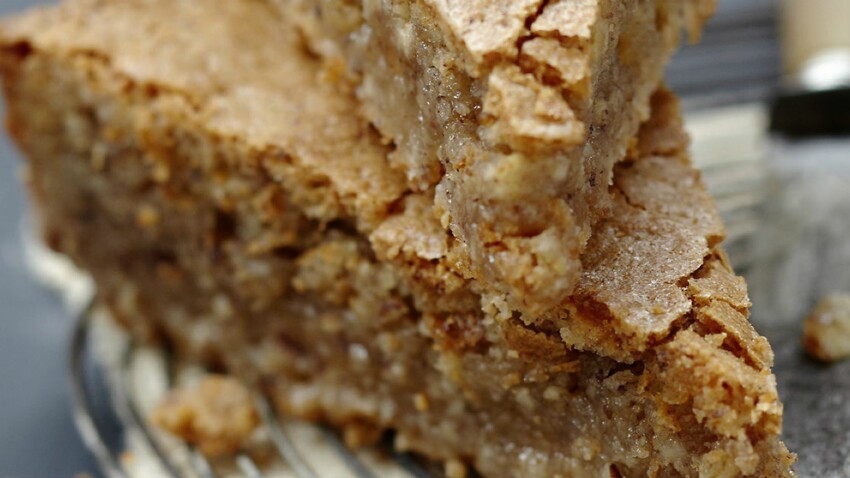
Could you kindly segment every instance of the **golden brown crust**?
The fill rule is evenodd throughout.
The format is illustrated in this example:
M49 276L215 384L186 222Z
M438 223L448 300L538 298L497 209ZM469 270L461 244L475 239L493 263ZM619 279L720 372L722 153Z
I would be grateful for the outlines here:
M582 0L576 1L556 0L548 3L544 9L531 25L531 31L537 34L555 36L585 40L590 40L593 26L598 22L599 0Z
M558 90L538 82L533 75L525 73L516 65L495 67L490 76L488 92L484 99L482 112L493 117L489 126L493 143L504 143L515 149L560 148L585 143L586 125L576 118L575 114Z
M518 41L526 32L528 19L534 17L544 0L474 0L462 2L447 0L427 0L423 3L435 11L435 24L443 26L458 45L456 48L468 56L470 67L478 70L482 65L490 62L495 58L512 58L517 56L516 46Z
M621 192L615 203L612 218L601 222L595 229L582 260L585 271L575 293L576 310L563 321L562 335L570 344L583 349L604 350L612 356L624 359L667 336L692 310L692 300L680 285L701 268L713 245L722 234L722 227L711 200L699 184L699 175L683 158L652 156L622 165L614 182ZM587 329L600 327L594 323L599 314L597 307L604 309L608 324L604 332L589 335ZM588 306L591 318L584 318Z
M22 44L69 58L90 56L92 61L101 60L131 81L147 86L153 103L169 114L185 116L185 121L201 123L206 130L222 138L239 138L271 175L281 181L292 191L292 200L318 220L330 221L345 216L373 226L406 189L402 176L387 167L387 150L366 124L352 117L354 99L336 92L328 85L316 84L318 67L304 61L305 54L292 47L296 34L272 21L258 21L258 16L274 16L276 12L261 5L249 10L228 2L217 15L203 14L204 6L181 2L174 5L175 13L187 19L181 29L162 24L159 13L145 1L103 2L92 0L65 2L61 8L34 12L3 23L2 40L7 45ZM298 91L294 98L277 95L275 91ZM263 45L281 45L281 52ZM356 162L357 168L344 166Z
M652 95L650 102L653 115L641 125L632 148L636 151L630 151L629 158L637 158L651 156L684 155L690 142L685 130L680 112L679 100L666 87L662 86Z
M351 98L314 81L319 70L302 53L282 50L295 39L272 27L279 22L254 18L268 13L262 6L252 10L234 7L231 17L243 16L239 22L208 23L210 35L189 38L163 24L144 2L106 3L84 1L8 24L5 41L14 45L25 37L30 47L70 58L99 75L110 70L115 83L132 82L139 85L143 95L131 98L140 120L130 125L158 159L156 175L164 183L182 167L167 148L147 141L165 133L158 125L172 120L188 126L187 136L202 135L212 137L211 145L226 142L221 164L203 165L214 176L217 169L255 168L287 191L284 198L273 184L258 191L250 204L263 223L272 224L277 216L295 212L324 223L342 219L359 225L379 257L404 267L423 289L436 288L443 294L460 294L465 305L474 294L484 295L482 306L510 316L514 311L503 295L487 283L469 279L471 268L456 240L442 230L426 194L403 194L403 181L387 166L387 152L363 123L344 112L356 108ZM633 359L653 343L667 336L689 313L692 305L679 283L697 271L723 232L710 200L685 159L649 155L623 164L615 182L613 217L600 223L590 242L590 251L581 258L585 269L576 295L565 300L553 316L522 315L523 323L556 322L568 345L621 359ZM680 156L684 147L675 98L663 91L652 99L657 113L640 134L639 152ZM551 234L545 233L532 239L533 249L547 254L493 255L493 262L525 281L537 280L527 270L543 264L568 276L568 265L555 266L561 255ZM206 44L221 54L218 61L241 66L242 71L218 75L200 65L207 54L190 49L150 50L150 33L177 43ZM251 251L258 253L297 245L307 225L296 222L296 230L287 225L251 240ZM174 14L196 22L205 17L203 8L177 2ZM118 30L129 10L141 34L119 38ZM216 198L224 213L235 209L234 202L225 195ZM228 37L239 38L244 48L236 52L225 47ZM203 86L214 75L216 87L188 89L192 80ZM248 74L248 65L270 71L275 74ZM70 35L84 20L88 26L84 35ZM611 321L610 327L598 325L600 314ZM281 61L271 62L271 52L282 56ZM98 35L109 42L95 46ZM145 66L131 66L149 56ZM528 169L520 158L516 169ZM153 100L145 96L149 90L157 94ZM123 85L104 94L118 94ZM277 91L298 92L292 95L278 95ZM234 145L227 145L228 138L236 138ZM510 170L501 176L517 176ZM503 187L495 181L490 189ZM232 184L237 190L248 186Z
M660 399L669 405L682 405L690 401L697 420L713 431L725 436L743 439L750 428L758 425L759 433L778 434L781 429L781 405L775 390L775 379L766 371L743 366L735 355L712 344L713 336L701 336L691 330L682 330L669 342L659 346L656 355L659 377L654 385L659 387ZM751 474L754 470L745 471L744 475Z
M434 192L442 225L464 245L456 251L465 265L465 275L499 291L513 310L534 316L552 313L577 286L582 268L580 257L594 223L612 213L608 189L615 164L622 159L640 121L649 118L649 97L660 81L663 64L679 42L679 31L686 26L694 33L713 7L712 0L666 0L651 2L595 0L567 1L465 1L434 0L367 2L335 0L278 0L274 1L299 27L309 48L324 57L332 71L344 63L362 104L361 112L396 149L389 161L406 173L411 190Z
M747 293L746 283L742 277L734 275L730 270L730 266L724 263L723 258L719 258L710 262L704 267L688 283L689 294L695 299L696 303L702 305L713 299L720 299L736 310L746 315L749 308L752 304Z

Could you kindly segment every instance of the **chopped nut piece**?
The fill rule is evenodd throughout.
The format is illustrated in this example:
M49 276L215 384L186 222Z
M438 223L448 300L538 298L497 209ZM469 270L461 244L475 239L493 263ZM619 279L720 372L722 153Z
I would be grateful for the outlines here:
M429 407L429 402L426 394L421 393L417 393L419 394L414 395L414 406L416 410L422 412L427 411Z

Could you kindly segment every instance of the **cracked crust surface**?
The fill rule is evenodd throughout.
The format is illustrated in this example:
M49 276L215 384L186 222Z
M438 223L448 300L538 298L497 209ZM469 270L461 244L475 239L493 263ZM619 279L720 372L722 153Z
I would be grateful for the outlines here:
M344 215L355 219L366 228L375 224L406 189L401 175L387 167L386 149L366 124L350 116L355 100L320 82L315 88L318 67L303 61L303 54L277 56L271 48L260 48L248 55L234 45L283 45L293 43L293 33L280 30L274 23L255 21L260 12L273 16L275 12L258 4L253 10L225 4L220 15L203 15L206 6L179 1L174 7L182 23L178 28L160 27L155 1L132 1L124 5L96 0L67 1L58 9L50 9L3 24L5 41L14 44L18 39L67 57L69 61L104 61L133 81L147 85L148 90L139 93L160 111L185 115L187 120L222 138L236 138L255 153L252 160L262 163L268 174L286 183L293 192L292 199L314 219L329 221ZM160 179L168 180L170 163L167 149L162 151ZM278 91L298 91L303 96L296 101L274 93ZM200 28L210 32L203 42L194 41ZM149 121L156 130L158 118L139 118L138 122ZM357 168L345 167L356 162Z
M361 103L361 112L396 150L390 157L392 165L405 174L412 190L433 192L443 226L461 241L465 274L500 292L514 311L535 316L553 312L576 287L581 277L581 256L595 222L612 214L613 200L608 191L615 164L623 159L640 122L648 118L650 96L661 80L663 66L679 41L679 32L685 27L694 38L713 7L713 0L610 1L606 0L553 0L491 1L419 0L415 1L271 0L297 25L309 48L325 58L335 77L345 70Z
M618 474L625 476L790 476L790 456L777 438L782 419L767 344L746 321L748 301L744 283L732 273L717 243L723 233L714 209L684 154L685 141L673 96L663 91L654 96L654 114L615 173L614 215L597 223L586 253L579 289L551 316L516 315L503 295L466 276L462 248L440 224L430 195L412 192L391 197L349 193L338 179L377 175L404 188L405 180L386 166L392 153L351 113L358 107L351 97L316 80L320 69L260 2L228 2L209 10L199 1L138 0L119 2L79 1L4 25L2 63L12 133L31 159L31 187L38 202L48 243L91 271L112 314L140 336L166 338L185 354L223 365L272 392L283 411L348 427L350 436L368 438L368 428L398 430L398 446L441 460L461 459L489 477ZM262 120L291 117L301 134L256 136ZM284 54L293 77L273 80L278 63L265 61ZM180 58L136 43L152 38L183 53ZM257 102L247 109L233 91L253 90ZM334 141L369 159L322 157L341 153ZM180 36L187 24L211 25L188 38ZM216 89L187 88L192 76L200 85L218 78ZM196 69L214 48L222 48L208 69ZM254 70L219 76L214 72L235 65ZM129 21L139 29L138 37L122 35Z
M52 52L65 66L120 76L107 85L117 90L99 93L116 96L119 83L138 84L126 98L133 112L102 131L88 131L86 124L79 125L81 137L94 134L102 152L114 136L136 138L151 151L152 182L162 185L181 180L198 167L216 177L219 229L232 229L228 216L235 212L256 214L259 224L273 224L273 230L251 241L251 253L275 252L298 246L321 231L304 232L310 223L344 222L370 238L376 255L406 268L424 287L452 291L500 316L512 316L515 310L508 294L488 282L470 277L465 245L442 228L429 193L409 190L402 175L389 166L393 154L363 121L349 113L358 107L351 96L315 79L321 76L320 67L298 48L292 31L256 19L263 13L282 23L261 1L251 9L229 4L226 15L214 16L205 24L211 35L203 49L185 29L206 19L202 6L179 2L173 8L183 25L172 29L159 25L160 16L147 0L122 5L84 0L5 24L5 35L12 50L38 48ZM653 99L657 116L650 120L622 168L640 169L641 183L622 176L613 182L612 217L599 223L591 251L576 259L584 264L575 294L561 299L558 307L546 314L520 314L522 323L558 328L568 345L622 360L636 356L663 336L688 312L688 302L678 283L696 270L722 235L722 226L697 176L683 157L687 139L682 132L675 99L663 91ZM525 281L536 280L525 273L545 263L544 256L496 251L491 261ZM506 157L490 183L490 190L512 189L498 178L512 177L512 184L527 182L526 157ZM231 196L251 188L250 182L221 172L250 166L255 177L269 179L250 202L239 204ZM552 230L523 240L552 256L564 255ZM617 244L624 236L633 242L631 251ZM668 255L671 248L679 253L666 262L654 260ZM133 23L127 34L114 26ZM608 317L608 324L599 324L599 313ZM188 156L193 160L178 162L173 157ZM149 216L140 205L139 220ZM625 280L622 270L636 271ZM158 49L159 43L176 46ZM282 214L288 221L273 221Z

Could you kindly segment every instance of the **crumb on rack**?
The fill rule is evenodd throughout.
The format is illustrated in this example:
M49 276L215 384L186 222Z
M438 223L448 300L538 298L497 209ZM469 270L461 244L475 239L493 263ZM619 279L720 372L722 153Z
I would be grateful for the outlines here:
M804 321L802 342L805 349L810 355L819 360L830 363L850 357L850 294L833 294L823 297Z
M152 414L152 420L156 425L195 446L205 455L212 457L224 455L238 451L250 437L259 424L259 418L249 391L240 383L232 378L216 375L212 375L193 385L177 389L166 396Z

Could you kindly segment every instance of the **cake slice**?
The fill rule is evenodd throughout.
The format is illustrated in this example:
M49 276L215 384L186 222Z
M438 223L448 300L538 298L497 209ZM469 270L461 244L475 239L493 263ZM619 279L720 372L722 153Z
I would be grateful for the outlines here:
M624 157L641 121L648 119L650 94L659 86L666 61L680 41L680 31L686 28L695 39L704 20L713 12L714 0L378 0L271 0L296 25L312 51L327 59L329 77L349 78L361 102L361 113L392 147L391 164L406 175L411 189L433 194L443 226L462 242L463 275L483 282L504 304L505 313L519 312L534 317L559 309L581 278L581 256L596 221L611 214L613 166Z
M593 226L576 288L554 315L529 323L502 308L485 284L462 274L463 245L442 227L431 194L411 188L404 174L391 167L393 151L357 112L357 99L337 85L319 80L326 72L269 5L260 1L164 0L77 0L8 20L0 28L0 62L12 136L28 157L28 179L47 243L93 274L101 303L139 338L167 340L180 354L226 369L271 396L281 412L338 425L351 445L367 443L385 430L395 430L395 446L438 460L467 463L485 477L622 476L791 476L792 457L779 439L782 416L767 342L748 324L746 285L732 273L721 248L722 225L688 158L675 99L663 90L653 95L653 112L613 176L610 215Z

